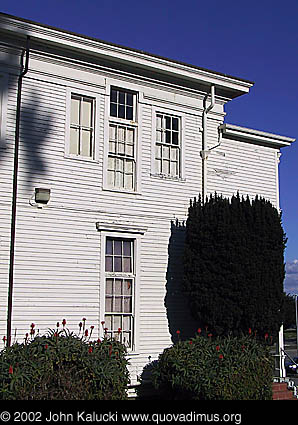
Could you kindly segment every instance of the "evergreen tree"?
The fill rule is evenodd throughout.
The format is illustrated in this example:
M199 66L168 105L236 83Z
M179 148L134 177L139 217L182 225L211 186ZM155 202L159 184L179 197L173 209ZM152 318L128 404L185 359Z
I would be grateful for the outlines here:
M283 283L285 275L284 254L286 239L281 223L281 216L274 206L268 201L257 197L252 201L248 198L240 198L239 194L229 199L214 194L204 204L200 198L191 202L186 227L186 236L184 262L184 286L189 298L191 311L200 326L208 326L209 331L219 334L234 334L247 333L250 328L262 338L265 334L276 335L282 322L283 290Z

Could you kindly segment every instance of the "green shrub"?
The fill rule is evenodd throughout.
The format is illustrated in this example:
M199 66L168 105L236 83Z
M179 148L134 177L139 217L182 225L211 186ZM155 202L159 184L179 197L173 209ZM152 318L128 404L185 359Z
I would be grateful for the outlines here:
M89 341L88 330L84 331L83 336L78 336L68 330L63 326L63 330L51 330L46 335L28 339L28 333L23 344L15 343L10 347L6 347L0 354L0 399L5 400L84 400L93 399L108 400L125 399L128 380L127 361L125 355L127 350L118 340L105 338L103 340ZM33 327L30 334L34 333Z
M188 341L180 341L173 346L164 350L152 372L152 379L154 387L160 392L160 397L166 399L217 400L255 400L272 399L272 388L273 364L268 351L268 347L260 343L253 337L234 337L230 336L217 338L198 336Z

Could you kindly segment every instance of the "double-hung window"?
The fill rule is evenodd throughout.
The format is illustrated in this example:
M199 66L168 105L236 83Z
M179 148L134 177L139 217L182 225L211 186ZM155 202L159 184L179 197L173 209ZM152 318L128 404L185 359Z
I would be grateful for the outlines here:
M94 159L94 138L95 100L94 98L72 93L71 96L70 121L69 140L69 150L68 154L74 157L79 157L91 159Z
M181 118L176 116L158 112L156 115L155 144L155 172L158 174L173 177L181 177Z
M109 134L108 164L107 171L107 175L108 187L122 190L135 191L136 185L136 149L137 133L136 110L136 101L137 97L136 93L125 90L112 87L110 95Z
M133 345L134 311L135 273L135 252L134 254L135 241L132 239L113 238L107 237L105 251L105 321L106 333L111 337L117 337L127 348L132 349Z

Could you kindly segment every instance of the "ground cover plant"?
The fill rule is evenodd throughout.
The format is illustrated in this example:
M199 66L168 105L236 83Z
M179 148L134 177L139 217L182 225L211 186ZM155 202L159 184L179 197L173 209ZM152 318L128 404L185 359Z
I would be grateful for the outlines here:
M151 378L154 388L159 394L159 398L164 399L201 400L268 400L272 399L273 362L269 352L269 336L265 334L263 344L254 337L254 332L250 329L248 336L223 336L215 338L207 331L203 337L200 328L198 334L195 338L185 341L180 341L171 347L164 350L152 370Z
M61 324L57 323L56 329L49 330L45 335L35 335L35 325L31 324L31 329L22 343L15 343L11 346L3 349L0 353L0 399L5 400L93 400L97 399L106 400L126 399L126 390L129 379L125 347L116 338L110 339L106 337L102 339L91 340L94 327L85 328L86 318L79 325L79 333L75 334L67 329L65 319Z

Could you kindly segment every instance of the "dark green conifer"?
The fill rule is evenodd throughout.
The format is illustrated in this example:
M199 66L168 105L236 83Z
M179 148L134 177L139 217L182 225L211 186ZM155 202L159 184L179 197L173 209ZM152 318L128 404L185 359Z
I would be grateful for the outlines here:
M276 335L282 322L283 282L285 274L284 259L284 253L286 238L281 223L281 215L270 202L258 197L251 201L249 197L241 198L239 193L230 200L216 194L212 196L203 204L200 198L191 202L186 228L186 234L184 264L185 275L184 286L189 297L191 311L201 326L207 326L212 331L218 334L232 334L246 333L250 327L261 337L266 334Z

